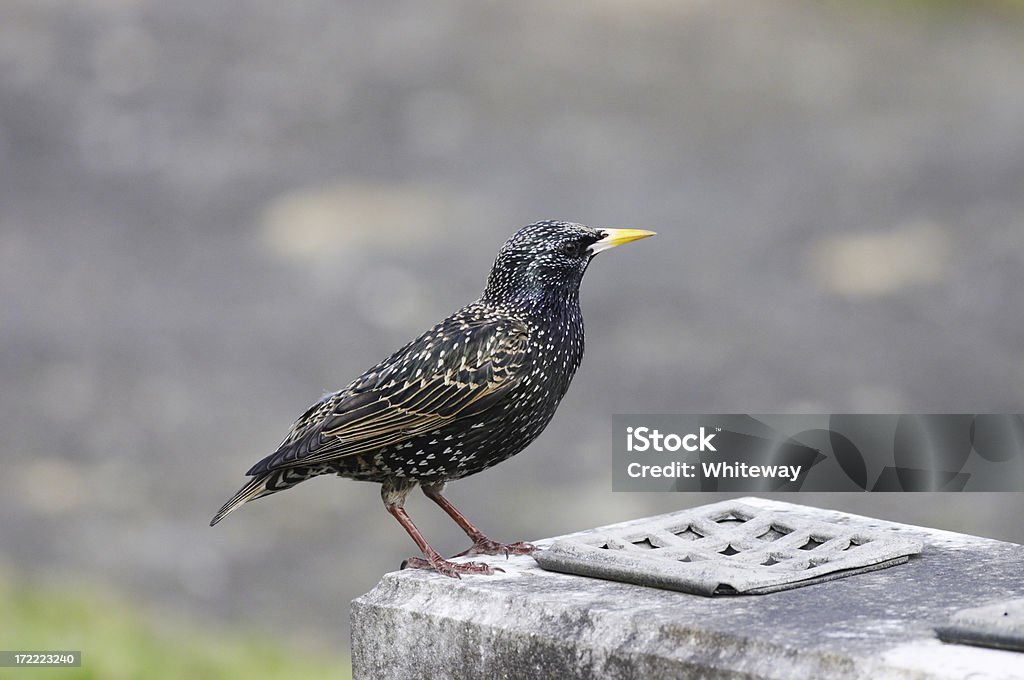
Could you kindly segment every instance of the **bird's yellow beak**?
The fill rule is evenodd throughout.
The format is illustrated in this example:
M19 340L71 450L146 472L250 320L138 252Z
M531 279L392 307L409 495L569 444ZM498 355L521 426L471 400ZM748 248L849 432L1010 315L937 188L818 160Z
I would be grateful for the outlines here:
M591 254L596 254L602 251L640 239L656 235L656 233L652 231L636 229L599 229L605 236L590 246Z

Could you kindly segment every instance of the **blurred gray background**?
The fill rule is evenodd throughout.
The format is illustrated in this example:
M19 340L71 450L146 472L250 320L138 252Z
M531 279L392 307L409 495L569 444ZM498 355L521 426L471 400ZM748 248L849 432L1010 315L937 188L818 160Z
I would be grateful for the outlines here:
M614 412L1021 412L1024 387L1024 16L1018 3L611 0L584 3L250 1L15 0L0 6L0 566L18 572L103 582L187 617L260 626L279 635L338 647L347 644L348 604L416 549L380 504L377 486L326 477L246 507L212 530L206 522L307 406L479 294L497 248L520 225L548 218L657 230L658 236L599 257L583 282L582 302L588 325L587 358L551 427L520 457L450 487L450 498L495 539L538 538L718 500L710 495L611 493L610 432ZM783 498L1013 541L1024 542L1024 494L806 495ZM418 494L407 507L433 544L447 553L465 548L463 535Z

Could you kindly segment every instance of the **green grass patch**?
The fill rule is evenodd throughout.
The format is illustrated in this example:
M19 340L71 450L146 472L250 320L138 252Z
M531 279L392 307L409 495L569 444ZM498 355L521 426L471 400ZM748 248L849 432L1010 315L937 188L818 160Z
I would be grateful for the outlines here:
M32 583L16 582L0 574L0 650L76 650L82 653L82 668L0 668L0 678L86 680L162 680L238 678L302 678L335 679L350 678L350 662L347 656L297 649L275 638L250 632L191 625L179 618L172 620L111 593L65 586L47 587Z

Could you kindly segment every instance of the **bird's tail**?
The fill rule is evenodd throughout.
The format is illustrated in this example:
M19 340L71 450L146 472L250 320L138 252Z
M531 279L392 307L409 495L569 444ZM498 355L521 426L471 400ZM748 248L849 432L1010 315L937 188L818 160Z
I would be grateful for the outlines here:
M275 470L256 475L250 480L228 501L223 505L210 522L210 526L214 526L228 514L247 502L287 489L311 477L325 473L325 468L316 466L306 467L302 466Z
M234 496L223 505L210 522L211 527L215 525L219 522L228 514L246 502L277 491L268 489L268 484L274 475L273 473L266 473L254 477L247 482Z

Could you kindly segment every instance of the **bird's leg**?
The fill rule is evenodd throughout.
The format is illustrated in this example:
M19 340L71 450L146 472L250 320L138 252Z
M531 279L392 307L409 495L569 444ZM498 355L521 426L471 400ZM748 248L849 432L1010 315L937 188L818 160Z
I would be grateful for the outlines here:
M519 542L508 544L501 544L490 539L477 528L453 505L442 494L444 483L431 485L422 485L422 489L425 495L441 507L463 530L474 543L470 548L454 556L457 557L483 554L488 555L504 554L507 558L509 554L525 555L534 553L536 549L531 543Z
M402 485L385 482L382 487L381 495L386 508L399 522L418 546L426 558L411 558L403 563L402 568L432 569L445 576L460 578L463 573L491 575L500 570L483 563L474 562L462 563L454 563L445 559L429 545L403 507L405 499L416 483Z

